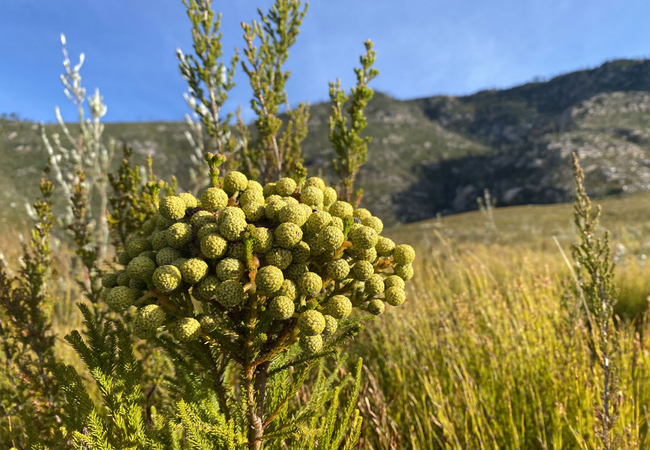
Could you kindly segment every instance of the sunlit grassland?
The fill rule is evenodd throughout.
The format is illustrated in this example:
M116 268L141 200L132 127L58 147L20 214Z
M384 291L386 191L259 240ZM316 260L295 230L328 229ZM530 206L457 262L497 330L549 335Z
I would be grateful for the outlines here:
M417 248L416 275L409 288L407 303L398 308L390 307L351 344L349 361L364 357L366 382L361 404L365 422L363 448L464 449L596 449L594 403L598 401L602 384L598 370L593 369L588 339L589 329L579 314L580 300L571 293L572 280L570 246L575 237L571 205L543 205L494 209L492 221L479 211L411 224L389 230L385 233L399 242L408 242ZM627 317L619 323L619 351L613 363L618 367L620 410L616 429L624 448L647 448L650 372L645 310L650 289L650 269L645 262L650 249L650 194L618 198L603 199L603 226L612 231L612 249L618 263L619 312ZM52 310L59 355L68 363L78 364L78 359L62 338L69 330L82 327L75 303L81 299L76 284L81 272L75 269L65 245L55 250L55 288L61 297ZM18 241L12 228L13 237L3 233L2 247L11 259L18 256Z
M406 306L389 310L353 344L353 351L365 359L368 379L366 410L366 443L368 448L461 449L564 449L597 448L593 403L598 402L602 384L598 370L593 369L587 326L580 313L580 299L571 293L570 243L576 234L571 223L571 204L495 209L493 223L486 223L486 217L478 212L409 225L392 231L394 237L415 245L419 250L415 277ZM635 318L619 322L619 352L614 359L620 381L617 397L621 402L616 430L623 448L647 448L650 366L644 310L650 293L650 270L645 264L646 243L650 235L649 195L602 200L604 226L612 229L614 251L618 260L619 311Z

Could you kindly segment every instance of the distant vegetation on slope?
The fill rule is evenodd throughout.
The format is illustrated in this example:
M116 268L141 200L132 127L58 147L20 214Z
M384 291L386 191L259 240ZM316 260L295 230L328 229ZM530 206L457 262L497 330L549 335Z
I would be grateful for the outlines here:
M572 194L569 154L577 152L584 164L590 194L596 196L649 191L650 182L650 60L616 60L591 70L582 70L557 77L549 81L529 83L512 89L483 91L464 97L439 96L403 102L377 93L367 111L369 125L365 133L375 138L369 147L369 161L361 170L359 184L365 191L364 203L389 224L404 223L478 208L476 200L487 187L499 206L535 203L555 203L569 200ZM46 160L35 123L0 118L0 199L1 221L23 216L22 202L34 193L14 182L40 171ZM179 174L179 186L190 187L188 174L190 148L184 137L185 123L109 123L105 133L133 147L142 163L147 154L154 155L154 163L162 175ZM310 133L304 145L304 153L311 172L321 169L324 176L334 179L330 163L334 153L327 138L329 103L312 106L309 125Z

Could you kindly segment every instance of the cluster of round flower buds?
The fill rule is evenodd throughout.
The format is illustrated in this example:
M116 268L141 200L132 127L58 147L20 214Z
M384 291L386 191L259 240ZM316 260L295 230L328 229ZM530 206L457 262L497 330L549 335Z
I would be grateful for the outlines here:
M134 328L139 337L149 338L164 330L171 332L179 341L187 342L209 337L215 330L242 322L254 312L256 320L263 325L256 343L260 348L273 342L280 334L289 335L288 343L297 341L304 352L310 354L320 351L325 341L336 334L341 320L349 316L354 307L374 315L383 314L386 304L397 307L405 301L405 282L413 277L414 249L407 245L395 245L393 241L380 235L383 229L382 221L366 210L337 199L337 192L318 177L307 178L300 186L290 177L263 186L239 172L230 172L223 180L223 188L211 187L204 191L199 199L188 193L160 198L158 213L143 224L142 229L127 239L125 250L117 256L124 269L103 276L103 296L111 309L122 313L133 305L138 307ZM238 331L226 330L229 335Z

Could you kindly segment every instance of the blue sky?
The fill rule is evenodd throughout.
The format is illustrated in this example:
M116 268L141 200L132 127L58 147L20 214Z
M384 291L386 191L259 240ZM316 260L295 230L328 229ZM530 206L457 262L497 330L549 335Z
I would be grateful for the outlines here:
M539 77L546 78L577 69L596 66L609 59L625 57L643 57L650 54L650 2L617 0L312 0L300 37L292 50L287 68L293 72L287 88L291 104L304 100L314 102L328 98L327 82L339 76L348 88L354 80L353 71L366 38L375 41L380 73L373 87L403 100L439 94L462 95L483 89L509 87ZM189 27L181 0L0 0L0 112L16 113L25 118L48 122L54 120L53 106L60 105L67 120L74 120L74 111L67 105L58 76L62 72L59 34L65 32L73 62L81 51L87 55L81 76L89 94L98 86L108 106L107 121L180 120L188 110L181 96L186 89L178 71L175 48L191 51ZM227 53L242 43L240 22L256 18L256 7L268 8L272 0L214 0L213 6L223 13L224 46ZM248 105L251 91L245 78L239 76L229 106Z

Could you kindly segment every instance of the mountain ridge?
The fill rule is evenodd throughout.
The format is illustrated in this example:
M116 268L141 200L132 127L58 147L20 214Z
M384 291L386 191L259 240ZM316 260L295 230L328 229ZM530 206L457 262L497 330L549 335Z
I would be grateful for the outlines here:
M535 81L505 89L490 89L463 96L434 96L408 100L399 100L378 92L367 108L368 124L366 134L375 138L369 146L368 161L359 174L359 186L364 189L364 202L389 224L414 221L478 208L477 200L487 188L500 206L533 203L554 203L569 200L573 190L569 158L572 151L579 154L587 173L587 187L593 196L650 191L650 59L622 59L607 62L598 67L562 74L545 81ZM155 165L163 175L178 174L180 187L188 183L189 160L183 156L190 148L184 137L185 125L181 122L107 122L105 134L133 146L137 157L143 161L146 154L153 154ZM47 160L34 123L0 118L0 161L9 173L0 174L0 207L6 212L12 198L23 193L5 184L15 181L11 173L27 176L38 172ZM334 155L327 138L329 103L312 104L308 138L304 144L305 165L313 172L320 172L331 181L336 181L330 165ZM56 125L45 125L51 132Z

